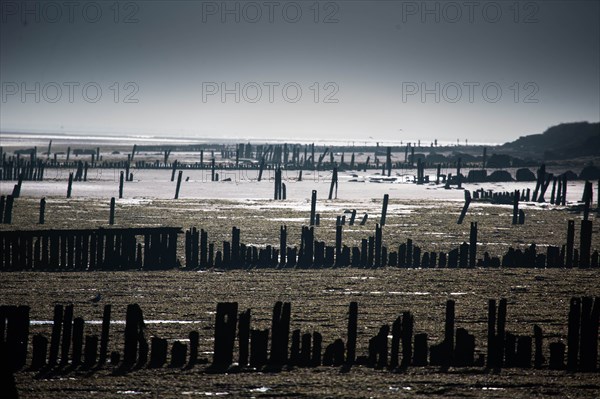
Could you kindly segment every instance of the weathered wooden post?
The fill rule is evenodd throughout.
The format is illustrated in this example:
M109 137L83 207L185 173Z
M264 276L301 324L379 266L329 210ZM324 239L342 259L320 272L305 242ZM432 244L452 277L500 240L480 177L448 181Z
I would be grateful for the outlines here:
M81 363L83 346L84 330L84 320L80 317L76 317L73 322L73 340L72 361L72 365L75 366L79 365Z
M584 268L588 268L590 265L591 245L592 235L592 220L582 220L581 223L580 237L579 262L579 267Z
M60 364L62 368L67 365L69 359L68 355L70 349L73 319L73 305L69 303L65 308L63 320L62 343L61 348L61 359Z
M49 366L52 367L56 366L58 358L60 344L60 340L63 318L63 305L55 305L54 310L53 324L51 336L51 342L48 363Z
M109 223L109 225L114 225L115 211L115 198L113 197L111 197L110 204Z
M71 171L69 174L68 185L67 194L67 198L71 198L72 187L73 179L73 174Z
M147 368L159 368L163 366L166 362L168 349L168 344L166 339L162 339L158 337L154 336L151 339L150 361Z
M271 348L269 363L274 366L283 366L287 361L289 336L291 307L289 302L278 302L274 305L271 331L272 333Z
M124 178L124 172L122 171L120 172L119 185L119 197L120 199L123 198L123 194Z
M387 175L389 178L391 175L392 164L391 155L391 147L387 147L386 155L386 159Z
M334 166L332 175L332 179L329 192L329 196L328 199L332 201L334 190L335 187L335 198L337 199L338 178L338 171L337 166Z
M382 212L380 221L380 225L383 226L385 225L386 221L386 217L388 204L389 198L389 194L384 194L383 201Z
M477 249L477 244L478 226L477 222L471 222L470 229L469 253L469 267L473 269L476 265Z
M179 193L181 185L183 171L179 171L178 176L176 187L176 190L174 199L178 199L179 197Z
M311 204L310 222L310 226L314 226L316 223L316 209L317 195L317 191L312 189Z
M471 194L469 190L464 190L465 202L457 223L458 224L462 224L470 203L471 201Z
M144 336L145 325L141 308L136 304L127 305L125 333L125 340L122 369L126 370L133 366L137 362L140 366L145 364L147 360L148 350L148 345Z
M233 360L233 350L236 333L238 304L235 302L221 302L217 304L217 311L215 323L214 350L212 368L216 371L222 371L227 369L231 364Z
M188 362L187 368L191 368L197 363L198 359L199 338L199 334L198 331L191 331L189 334L190 350L190 354Z

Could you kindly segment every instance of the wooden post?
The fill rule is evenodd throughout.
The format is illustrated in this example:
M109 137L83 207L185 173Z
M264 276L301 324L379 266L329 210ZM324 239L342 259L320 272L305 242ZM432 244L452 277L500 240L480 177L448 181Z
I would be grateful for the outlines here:
M477 249L477 241L478 227L477 222L471 222L470 230L469 253L469 267L473 269L476 265Z
M391 175L392 164L391 157L391 147L387 147L386 156L387 175L389 178Z
M123 194L124 178L124 172L122 171L120 172L119 189L119 197L120 199L123 198Z
M67 198L71 198L72 187L73 179L73 174L71 171L69 174L68 185L67 194Z
M592 239L592 220L582 220L581 223L580 238L579 263L579 267L584 268L588 268L590 265L591 243Z
M175 196L174 199L178 199L179 197L179 193L181 185L183 171L179 171L177 180Z
M212 368L219 370L225 370L231 365L233 358L233 350L236 333L237 317L237 312L238 306L237 302L221 302L217 304L217 311L215 323L214 350Z
M115 209L115 198L113 197L111 197L110 204L109 224L110 225L114 225Z
M317 191L312 189L311 205L310 222L310 226L314 226L316 223L316 209L317 195Z
M380 225L383 226L385 225L386 219L387 210L389 198L389 194L384 194L383 201L382 212L380 221Z
M39 224L44 224L45 222L45 208L46 202L45 197L40 200L39 217Z
M48 363L49 367L54 367L57 363L59 351L60 344L60 340L63 318L63 305L55 305L54 310L53 324L51 336L51 342Z
M274 307L273 312L271 333L272 331L271 352L269 361L271 365L280 366L286 364L287 360L289 336L291 307L289 302L277 302Z
M458 224L462 224L470 203L471 201L471 195L470 191L466 190L464 190L465 202L457 223Z
M175 178L175 175L178 164L178 161L176 160L174 160L172 165L171 182L173 182Z
M338 171L337 166L334 166L332 175L332 179L329 192L329 196L328 199L332 201L334 190L335 187L335 198L337 199L338 178Z

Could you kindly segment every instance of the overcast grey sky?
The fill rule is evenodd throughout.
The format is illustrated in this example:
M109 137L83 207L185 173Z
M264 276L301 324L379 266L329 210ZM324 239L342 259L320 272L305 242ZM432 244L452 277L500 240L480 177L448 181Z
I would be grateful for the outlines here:
M600 7L598 1L460 1L456 2L368 1L216 1L56 1L1 1L0 62L2 93L0 128L6 130L90 133L116 133L233 138L326 139L348 141L440 140L496 143L539 132L556 123L600 120Z

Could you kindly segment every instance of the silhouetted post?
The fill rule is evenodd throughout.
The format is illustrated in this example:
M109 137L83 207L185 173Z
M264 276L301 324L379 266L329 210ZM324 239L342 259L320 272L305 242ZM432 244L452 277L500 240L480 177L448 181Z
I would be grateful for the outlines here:
M107 358L110 327L111 309L111 304L104 305L102 324L100 345L99 362L101 365L105 363Z
M217 304L217 311L215 323L214 348L213 360L212 367L218 370L223 370L228 368L231 364L233 360L233 350L236 333L237 317L237 312L238 306L237 302L221 302Z
M462 224L470 203L471 201L471 194L469 190L464 190L465 202L457 223L458 224Z
M441 164L439 164L437 165L436 178L436 185L440 183L441 169Z
M598 342L598 336L600 316L600 298L593 299L592 297L587 296L581 298L581 322L580 345L580 350L579 369L582 371L595 371L597 366Z
M390 177L391 175L392 164L391 157L391 147L387 147L386 160L387 172L387 176Z
M79 365L81 362L83 346L84 330L84 320L80 317L76 317L73 322L73 340L72 361L72 365L75 366Z
M336 226L336 234L335 255L335 264L338 266L343 266L342 263L342 247L343 231L343 227L341 224Z
M425 333L415 334L414 341L414 347L413 366L426 366L428 363L428 351L427 334Z
M166 362L167 357L168 345L167 340L158 337L154 336L151 339L150 361L147 368L159 368L163 366Z
M47 338L42 335L38 334L33 337L32 346L32 353L31 370L36 371L47 365L46 361L48 342Z
M198 331L191 331L189 334L190 350L190 354L187 368L189 368L193 367L197 362L198 358L199 339L199 335Z
M476 266L477 246L477 241L478 227L477 222L471 222L470 230L469 253L469 267L473 268Z
M176 160L174 160L172 164L171 182L173 182L175 178L175 175L178 164L178 161Z
M4 213L4 218L3 223L6 224L11 224L12 222L12 214L14 201L14 197L11 195L7 195L6 197L6 201Z
M217 181L216 174L215 158L213 157L211 160L211 181ZM259 182L262 173L262 169L261 171L261 173L259 176Z
M55 305L54 310L53 324L51 336L51 342L48 363L49 367L54 367L57 363L59 351L60 344L60 340L63 318L63 305Z
M273 311L272 326L271 330L272 334L270 359L269 360L270 364L277 366L281 366L286 364L287 360L289 336L291 307L289 302L277 302L274 307Z
M513 203L513 215L512 224L515 225L518 223L518 217L520 194L519 190L515 190L514 194Z
M73 179L73 174L71 171L69 174L68 185L67 194L67 198L71 198L72 187Z
M178 176L176 187L176 190L174 199L178 199L179 197L179 193L181 185L183 171L179 171Z
M310 226L314 226L316 221L315 215L316 213L317 192L316 190L312 190L311 205L310 224Z
M385 225L386 219L387 210L389 198L389 194L384 194L383 201L382 212L380 221L380 225L383 226Z
M402 343L402 360L399 366L403 369L406 369L411 364L412 360L413 351L412 350L412 340L414 325L414 319L413 315L409 312L403 312L402 319L401 341Z
M137 358L138 365L144 365L147 359L148 346L144 336L144 331L145 327L141 308L136 304L127 305L125 333L125 342L123 356L123 368L126 370L135 364Z
M256 330L252 329L250 333L251 340L250 351L250 366L259 368L263 366L267 363L267 352L269 331L268 329L262 330Z
M86 370L90 368L96 364L97 352L98 340L97 336L91 336L89 335L85 337L84 352L84 361L83 366Z
M592 220L581 220L580 240L579 263L579 267L584 268L588 268L590 265L591 241L592 239Z
M563 370L565 366L564 363L565 347L564 343L560 342L554 342L549 344L550 354L550 360L549 369L554 370Z
M338 173L337 166L334 166L332 175L332 179L329 192L329 196L328 199L331 200L333 199L334 187L335 189L335 198L337 199L338 178Z
M109 224L110 225L114 225L115 211L115 198L113 197L111 197L110 204Z
M356 355L357 324L358 310L358 306L357 302L351 302L350 304L349 313L347 333L347 347L346 364L351 365L354 363Z
M45 209L46 201L45 197L40 200L39 217L39 224L44 224L45 222Z
M175 341L172 346L171 353L171 361L169 367L174 368L183 368L186 362L187 350L187 345L179 341Z

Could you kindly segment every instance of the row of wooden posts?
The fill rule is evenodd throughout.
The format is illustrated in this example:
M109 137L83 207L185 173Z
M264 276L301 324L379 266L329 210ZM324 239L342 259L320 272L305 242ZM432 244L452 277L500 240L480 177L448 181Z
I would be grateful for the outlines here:
M55 305L52 329L50 339L40 333L32 337L30 370L40 371L101 368L109 360L116 374L123 374L140 367L162 368L170 357L169 367L190 368L198 364L209 364L204 371L216 373L257 370L281 371L285 367L297 367L340 366L347 370L354 365L399 371L412 367L435 366L444 371L451 367L479 367L496 371L505 368L529 368L592 372L600 370L598 362L598 345L600 314L600 297L572 297L568 317L567 345L560 340L549 343L549 353L544 350L542 327L534 324L531 335L516 335L507 330L507 299L488 300L487 333L485 351L477 347L475 336L462 327L456 327L454 300L447 300L446 305L443 338L440 343L430 343L426 333L418 333L414 315L409 311L402 312L391 324L382 324L376 335L369 338L366 354L357 355L358 327L358 302L351 302L349 307L346 340L340 337L327 344L319 331L291 330L291 303L278 302L274 305L270 329L254 329L251 325L251 308L239 313L238 302L222 302L217 304L214 325L214 342L212 360L199 358L200 335L198 331L189 332L189 344L175 339L168 357L168 341L155 335L151 337L149 346L142 309L136 303L127 306L122 353L114 349L120 342L110 345L111 305L104 305L101 335L85 335L85 323L82 317L74 317L74 305ZM0 347L3 371L15 372L25 367L28 359L30 322L28 306L0 306Z
M232 227L232 241L223 241L221 248L208 240L208 232L202 229L192 228L185 233L185 266L188 270L216 268L221 269L242 269L254 267L291 268L352 267L370 268L387 266L405 268L546 267L598 267L598 250L592 251L592 220L583 219L581 223L579 248L575 248L575 221L568 222L565 246L547 246L545 253L539 251L536 245L532 244L524 250L510 248L502 257L490 256L486 251L482 258L477 258L478 222L471 222L469 241L447 252L425 251L410 239L396 247L383 246L383 227L377 224L374 235L362 239L358 246L348 246L343 243L344 224L339 223L336 227L335 245L330 246L323 241L316 240L314 226L303 226L299 246L288 245L287 226L280 226L279 247L268 245L261 247L242 243L240 229ZM126 270L137 269L150 270L175 268L180 266L177 257L177 238L182 229L176 227L156 228L124 228L63 230L0 231L0 271L47 270L73 271L88 270Z
M110 228L66 230L0 231L0 271L84 271L107 270L130 270L134 269L155 270L171 269L178 266L177 255L177 238L182 229L169 227L157 228Z
M287 226L280 226L280 247L268 245L264 247L243 244L240 237L240 229L232 227L232 241L224 241L221 248L208 240L208 232L202 229L192 228L186 231L185 246L185 267L192 269L218 268L223 269L268 268L295 268L352 267L372 268L387 266L405 268L462 268L485 267L524 267L549 268L566 267L595 268L599 266L599 257L598 250L592 251L592 220L581 220L580 247L575 249L575 221L568 221L566 243L561 247L548 245L545 252L539 251L537 244L532 244L524 250L509 247L506 253L500 257L492 256L486 251L482 258L477 258L478 222L471 222L469 243L465 242L447 252L424 251L410 239L396 247L389 248L383 244L383 229L378 223L374 235L360 240L360 246L348 246L343 243L343 224L337 224L335 245L330 246L314 238L314 226L303 226L299 246L288 246Z

